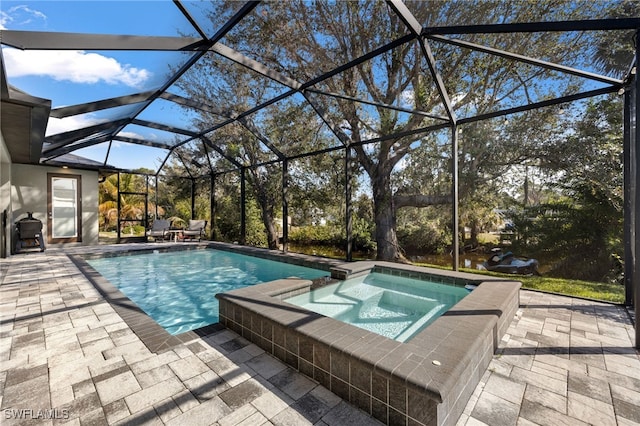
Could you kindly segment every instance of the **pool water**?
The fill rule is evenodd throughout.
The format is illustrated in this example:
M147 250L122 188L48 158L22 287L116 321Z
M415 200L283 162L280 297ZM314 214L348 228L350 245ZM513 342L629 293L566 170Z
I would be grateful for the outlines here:
M86 260L89 264L171 334L178 334L218 322L218 302L214 294L260 283L293 276L306 279L317 278L328 275L326 271L218 250L206 249L130 255Z
M404 343L448 310L469 293L465 288L415 279L388 275L379 273L372 273L327 286L286 300L288 302L314 312L328 316Z

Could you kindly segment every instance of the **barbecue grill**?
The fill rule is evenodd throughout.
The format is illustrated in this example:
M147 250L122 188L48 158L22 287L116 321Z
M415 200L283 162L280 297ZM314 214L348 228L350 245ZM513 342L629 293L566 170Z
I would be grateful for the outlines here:
M27 217L20 219L15 223L18 236L15 248L16 253L17 253L26 248L40 248L41 252L45 250L44 240L42 234L43 223L39 220L34 218L32 212L27 212Z

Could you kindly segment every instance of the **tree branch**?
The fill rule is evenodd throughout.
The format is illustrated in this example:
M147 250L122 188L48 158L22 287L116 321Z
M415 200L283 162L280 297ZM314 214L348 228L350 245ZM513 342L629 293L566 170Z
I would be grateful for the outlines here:
M393 200L395 208L410 207L426 207L436 205L450 204L452 200L450 195L426 195L418 194L416 195L394 195Z

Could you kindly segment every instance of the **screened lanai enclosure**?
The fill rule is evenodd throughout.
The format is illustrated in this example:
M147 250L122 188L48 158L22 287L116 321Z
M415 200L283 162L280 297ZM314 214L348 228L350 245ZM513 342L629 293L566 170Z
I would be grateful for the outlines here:
M380 260L406 261L409 248L447 251L456 270L463 249L476 246L481 231L496 230L553 258L557 248L576 253L586 271L598 251L617 258L629 306L639 296L638 237L638 81L636 71L640 6L635 1L427 1L290 1L284 2L195 1L151 2L41 2L42 7L66 8L70 19L49 27L44 19L2 22L2 66L8 82L2 94L23 92L52 101L39 163L98 169L106 179L116 179L118 194L145 199L141 227L151 218L178 216L175 204L180 195L189 217L208 220L211 237L288 251L294 233L296 241L331 240L349 261L357 250L369 250ZM143 189L124 188L122 179L143 176ZM323 238L327 223L339 232ZM42 84L44 76L54 77L54 84ZM81 71L92 67L102 70L93 74ZM575 256L556 268L567 268ZM3 14L15 5L3 4ZM56 64L49 70L36 64Z

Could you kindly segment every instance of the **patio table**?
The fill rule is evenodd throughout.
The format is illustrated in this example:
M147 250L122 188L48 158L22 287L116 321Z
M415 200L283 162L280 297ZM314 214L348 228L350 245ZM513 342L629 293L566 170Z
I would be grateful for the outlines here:
M181 229L169 229L168 232L171 236L170 238L172 238L174 242L178 242L179 236L180 235L182 234L183 230Z

